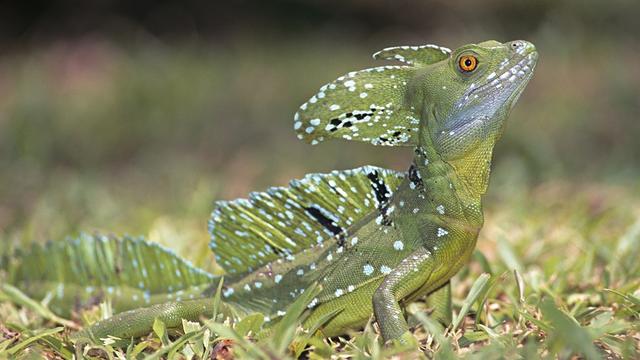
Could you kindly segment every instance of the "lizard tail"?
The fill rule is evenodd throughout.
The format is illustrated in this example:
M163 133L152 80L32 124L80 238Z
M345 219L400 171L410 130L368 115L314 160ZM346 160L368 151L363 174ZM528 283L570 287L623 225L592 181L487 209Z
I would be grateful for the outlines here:
M125 341L129 339L144 336L150 332L156 319L160 320L165 324L167 328L176 328L182 325L182 320L197 321L202 317L210 317L213 315L214 301L210 298L202 298L202 299L182 301L175 301L158 304L143 308L129 310L118 314L109 318L102 320L83 330L74 334L72 338L75 342L85 339L91 339L98 343L110 337L115 337Z

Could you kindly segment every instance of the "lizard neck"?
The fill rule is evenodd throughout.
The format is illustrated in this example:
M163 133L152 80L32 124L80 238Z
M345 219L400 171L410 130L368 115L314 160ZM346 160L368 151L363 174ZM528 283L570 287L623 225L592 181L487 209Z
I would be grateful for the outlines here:
M422 200L421 205L427 212L437 216L446 214L447 217L468 224L471 228L481 227L483 222L481 204L482 193L475 184L470 185L468 178L472 175L466 172L461 172L450 163L442 159L433 148L416 147L413 162L408 171L408 177L407 181L409 189L417 192L417 197Z
M446 174L457 187L458 192L464 192L467 197L479 199L486 192L488 185L493 149L495 144L502 132L502 128L492 129L489 122L483 134L482 139L472 144L467 150L464 155L443 153L444 150L439 151L433 138L431 132L427 129L436 127L435 119L435 115L428 118L429 125L421 131L418 146L416 149L416 159L415 162L418 166L423 161L417 157L421 156L435 164L440 163L447 169ZM430 172L426 169L425 176L429 176Z
M464 156L459 158L442 160L450 166L453 173L460 183L460 187L465 189L468 194L473 197L480 197L486 193L488 185L491 167L492 154L495 142L494 138L488 138L483 141L474 149Z

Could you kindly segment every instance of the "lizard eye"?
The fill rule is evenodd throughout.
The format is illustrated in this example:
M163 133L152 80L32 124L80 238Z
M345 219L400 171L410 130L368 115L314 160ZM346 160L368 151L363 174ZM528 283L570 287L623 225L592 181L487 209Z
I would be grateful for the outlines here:
M474 71L477 67L478 61L476 57L472 55L462 55L458 60L458 65L459 67L462 72L470 72Z

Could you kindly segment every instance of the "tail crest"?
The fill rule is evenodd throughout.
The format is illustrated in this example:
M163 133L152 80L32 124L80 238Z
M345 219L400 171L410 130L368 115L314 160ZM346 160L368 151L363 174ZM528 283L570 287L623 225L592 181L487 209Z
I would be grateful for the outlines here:
M17 251L4 265L8 274L8 282L38 300L49 296L51 309L60 314L67 315L72 308L100 302L107 298L111 299L115 310L119 311L180 298L195 298L215 281L215 277L183 260L170 250L166 249L155 243L148 242L140 238L125 237L121 239L97 235L83 234L76 238L63 241L50 242L44 245L35 244L25 252Z

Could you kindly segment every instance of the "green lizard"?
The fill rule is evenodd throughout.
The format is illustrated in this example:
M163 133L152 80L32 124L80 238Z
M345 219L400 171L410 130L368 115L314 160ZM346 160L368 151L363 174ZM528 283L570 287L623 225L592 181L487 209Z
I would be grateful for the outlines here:
M209 224L212 250L218 263L227 271L221 292L225 304L242 313L262 312L272 324L285 314L286 308L312 284L320 284L307 308L306 325L328 318L319 332L327 336L334 336L364 325L373 312L385 340L412 339L401 309L406 303L426 294L435 311L433 316L444 323L451 320L450 279L469 259L483 223L481 199L487 187L493 148L503 131L506 118L531 77L538 58L534 45L524 41L500 42L490 41L462 46L454 51L434 45L391 47L374 54L374 58L401 61L404 65L379 67L352 72L322 87L294 116L294 126L299 138L314 144L330 138L363 141L382 146L413 146L416 154L406 174L370 166L344 171L309 175L284 187L272 188L265 192L251 194L250 198L217 203ZM87 330L97 337L111 335L125 338L147 334L157 316L171 326L179 326L181 318L195 320L212 312L211 297L222 279L197 269L165 249L141 240L83 236L79 239L37 246L4 262L9 281L33 297L50 297L52 309L63 314L76 306L109 298L118 314L91 327Z

